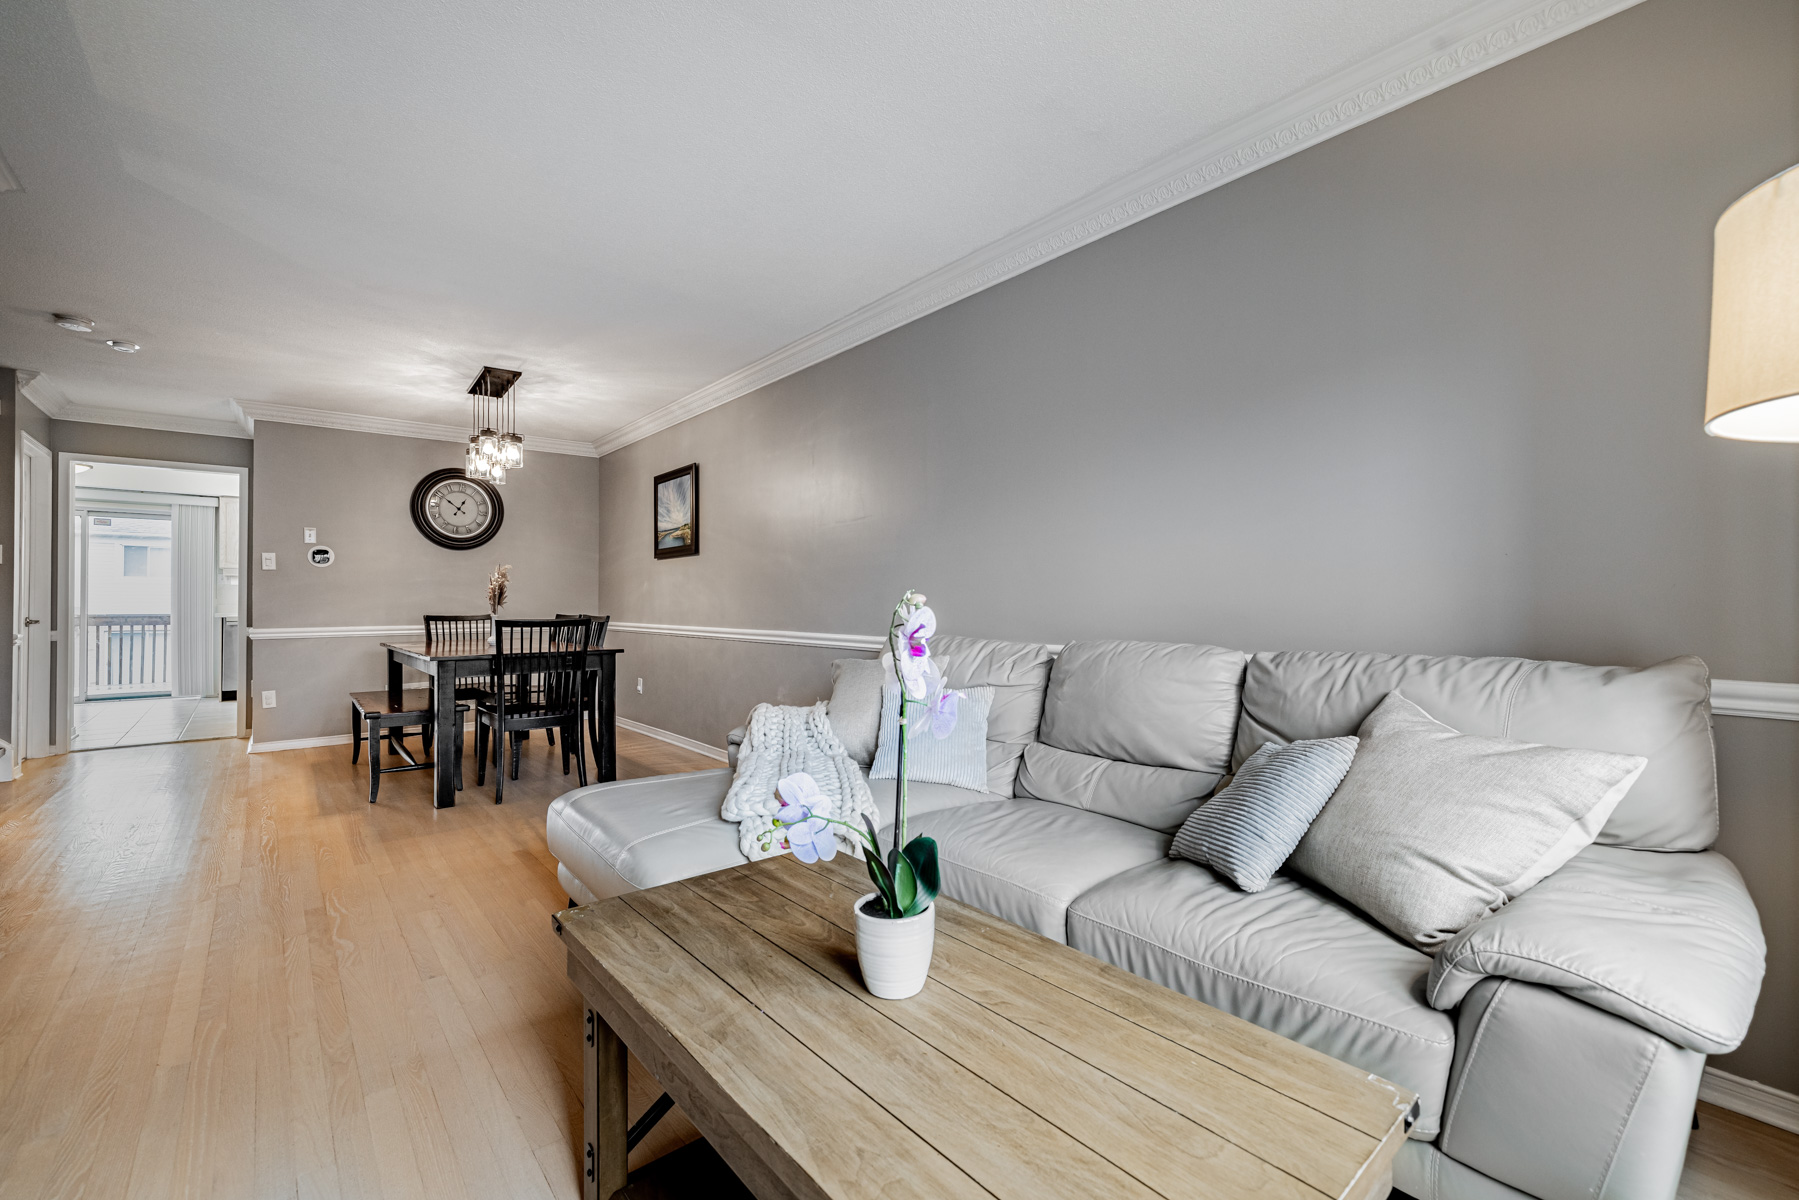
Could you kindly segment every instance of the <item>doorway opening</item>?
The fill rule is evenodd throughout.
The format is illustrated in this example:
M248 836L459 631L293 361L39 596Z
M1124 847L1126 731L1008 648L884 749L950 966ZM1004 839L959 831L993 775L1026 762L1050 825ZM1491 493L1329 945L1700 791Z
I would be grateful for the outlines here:
M70 457L68 611L71 716L68 749L77 750L239 736L241 474L236 470L177 467Z

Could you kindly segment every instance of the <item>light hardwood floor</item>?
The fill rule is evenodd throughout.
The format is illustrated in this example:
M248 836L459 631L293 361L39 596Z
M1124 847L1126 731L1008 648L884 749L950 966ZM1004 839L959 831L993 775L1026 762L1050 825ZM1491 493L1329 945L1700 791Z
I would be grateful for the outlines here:
M547 804L570 785L542 738L534 738L504 806L471 787L452 810L431 809L428 772L388 775L374 807L346 746L254 756L237 739L112 749L32 763L25 778L0 790L0 1197L577 1197L578 1001L548 915L565 904L542 831ZM721 765L655 741L621 731L620 775L632 776ZM633 1158L646 1160L694 1135L677 1114ZM634 1081L634 1113L655 1096L645 1075Z
M565 903L543 840L546 806L569 786L552 751L536 738L503 807L471 787L453 810L431 810L427 772L387 776L375 807L345 747L249 756L235 739L110 749L32 763L25 779L0 787L0 1197L578 1197L579 1004L548 914ZM1799 1197L1799 1138L1705 1107L1682 1189L1683 1200ZM621 730L621 776L715 767L713 761ZM677 1110L631 1157L637 1167L696 1136ZM642 1111L660 1089L633 1063L632 1113ZM716 1196L717 1186L679 1186L665 1193Z

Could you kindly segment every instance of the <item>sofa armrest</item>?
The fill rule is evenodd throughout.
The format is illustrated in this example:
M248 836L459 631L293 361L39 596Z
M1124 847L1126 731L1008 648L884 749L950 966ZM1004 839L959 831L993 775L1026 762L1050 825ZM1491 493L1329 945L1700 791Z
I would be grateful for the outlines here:
M1598 1008L1616 1014L1689 1049L1713 1055L1735 1049L1745 1036L1763 977L1766 946L1756 910L1733 864L1715 852L1658 853L1595 845L1588 848L1534 888L1455 936L1438 953L1427 981L1426 996L1439 1011L1455 1008L1482 977L1501 976L1555 988Z
M727 761L729 766L736 767L739 749L747 734L747 726L738 726L728 733L726 741Z

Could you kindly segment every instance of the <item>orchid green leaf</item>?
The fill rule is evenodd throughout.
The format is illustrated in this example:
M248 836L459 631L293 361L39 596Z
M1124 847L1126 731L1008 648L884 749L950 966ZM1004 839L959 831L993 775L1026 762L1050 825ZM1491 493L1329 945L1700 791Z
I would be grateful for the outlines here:
M912 916L923 909L919 902L919 881L912 862L904 854L894 856L890 869L893 882L893 897L896 902L892 907L898 916Z
M887 916L897 916L899 911L895 903L893 882L891 874L880 860L879 855L873 855L865 859L869 874Z
M916 881L917 893L914 911L921 912L931 904L942 889L937 846L933 838L919 834L903 850L903 858L911 867Z

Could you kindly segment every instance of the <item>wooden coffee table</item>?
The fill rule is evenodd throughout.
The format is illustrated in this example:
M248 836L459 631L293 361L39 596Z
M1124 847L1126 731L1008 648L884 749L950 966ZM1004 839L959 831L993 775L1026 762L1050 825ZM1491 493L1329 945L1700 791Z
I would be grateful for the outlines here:
M756 1197L1080 1197L1256 1197L1268 1200L1381 1200L1390 1186L1392 1162L1418 1110L1412 1092L960 903L940 898L931 979L918 997L881 1001L863 989L854 955L852 903L869 889L861 863L846 857L810 867L784 856L557 914L571 974L586 1000L585 1197L606 1200L626 1185L625 1048L628 1044Z

